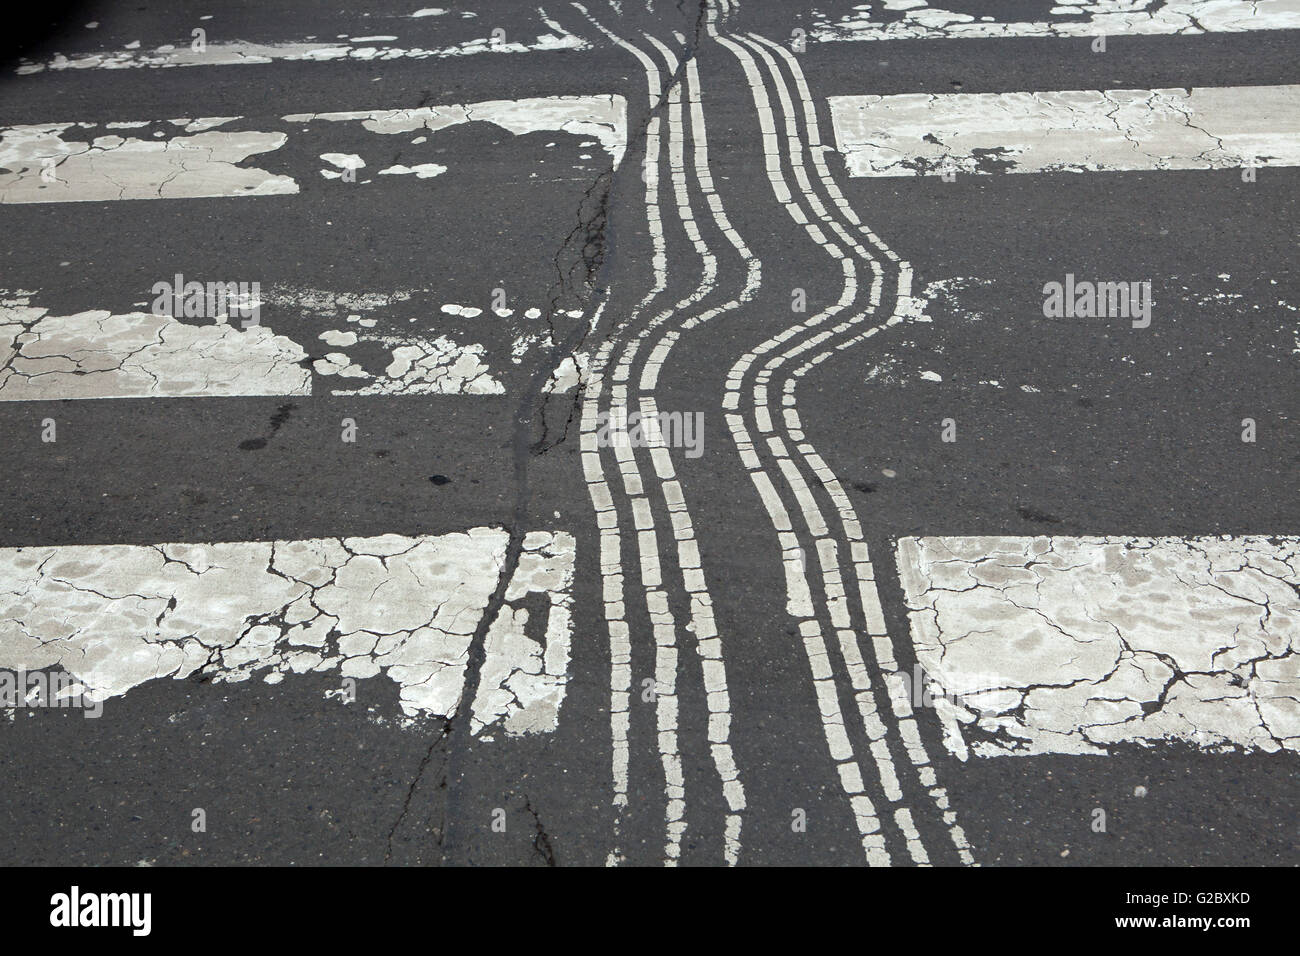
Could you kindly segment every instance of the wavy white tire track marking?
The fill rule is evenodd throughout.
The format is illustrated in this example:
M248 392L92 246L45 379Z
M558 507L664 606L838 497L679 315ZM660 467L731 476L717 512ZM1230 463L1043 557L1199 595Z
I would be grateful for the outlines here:
M730 704L721 646L690 515L668 451L656 427L645 432L665 508L670 516L697 654L700 660L709 716L707 731L711 754L729 812L724 827L724 858L730 865L738 862L744 793L730 743ZM660 561L658 535L634 449L622 441L612 447L637 529L642 581L656 645L655 692L659 748L665 774L667 838L664 863L676 863L685 829L685 791L677 731L677 619L670 608ZM695 292L651 318L625 345L613 373L607 414L613 422L627 422L628 387L642 343L656 329L695 305L716 287L717 262L698 229L685 172L685 132L682 90L675 79L668 90L669 166L676 205L684 229L702 263L702 275ZM586 433L597 424L601 390L615 340L666 286L664 239L658 201L659 171L658 117L652 117L654 142L648 140L646 166L647 203L657 273L650 293L602 347L592 370L591 404L584 404L584 463L590 479L599 469L600 483L591 483L594 504L617 513L599 462L598 442ZM691 62L686 74L687 101L692 103L693 155L701 188L710 196L714 215L725 222L707 171L707 141L698 96L698 73ZM658 371L679 332L671 328L662 332L642 370L639 407L645 423L658 422L658 407L652 394ZM614 682L615 746L623 745L616 772L616 794L627 800L627 694L630 683L630 666ZM639 48L611 33L576 4L598 29L639 60L647 76L652 111L659 91L659 69ZM679 73L676 56L656 38L646 36L664 59L671 76ZM693 325L733 306L735 302L708 311L680 325ZM751 296L757 281L757 266L750 267L744 295ZM612 574L602 548L602 572ZM616 846L609 863L622 860Z
M826 644L802 562L802 550L788 512L771 477L758 455L743 415L733 411L740 408L742 383L759 355L797 334L798 327L788 330L741 357L729 372L724 403L727 423L738 450L777 533L782 550L787 592L787 612L797 620L812 675L824 732L832 759L836 762L842 788L849 798L869 864L888 865L890 859L874 804L866 792L859 764L848 736ZM796 221L807 223L803 212L793 201L780 168L780 153L767 94L752 58L736 44L719 35L718 41L737 56L746 74L759 116L763 134L766 170L775 195ZM844 269L844 292L839 302L810 319L810 323L820 322L843 310L856 296L856 270L851 260L840 258ZM765 407L752 410L755 418L770 422ZM816 226L808 226L811 235L825 242Z
M617 340L611 336L600 346L583 377L580 448L587 488L596 513L600 542L600 565L606 626L609 635L611 668L610 703L614 821L614 843L606 862L614 866L624 860L620 845L629 790L631 670L631 637L626 615L622 560L622 540L617 509L601 463L598 437L600 400L606 367ZM646 154L643 164L646 203L652 247L653 285L638 307L639 311L667 286L665 241L660 225L658 198L658 168L660 153L660 120L653 112L660 90L659 73L654 64L637 49L636 53L646 73L648 103L652 113L646 127ZM590 20L586 7L576 3L572 5Z
M700 663L708 713L708 737L711 755L729 811L724 830L724 859L733 866L738 861L740 849L741 812L745 806L744 792L730 743L730 700L722 649L691 517L668 450L657 427L659 411L653 393L659 370L680 332L671 328L664 330L642 366L640 406L643 421L654 425L646 432L653 465L677 543L678 561L689 603L690 625ZM614 377L612 414L626 415L627 387L640 347L649 334L672 318L679 328L698 323L738 304L738 299L684 322L676 317L693 309L717 284L717 259L709 249L697 225L685 169L685 143L680 86L674 85L669 94L670 127L674 134L670 144L669 159L675 199L682 224L704 267L700 283L693 293L647 323L625 347ZM685 75L686 100L691 104L691 133L694 163L701 190L713 185L707 170L707 134L700 105L698 70L690 60ZM675 75L679 67L675 55L656 38L646 35ZM745 292L758 282L751 268ZM716 216L721 206L713 193L710 199ZM634 450L630 458L635 469L636 462ZM640 473L634 487L641 488ZM643 512L650 514L648 501Z
M819 245L840 262L845 272L845 292L838 304L764 343L737 365L730 382L729 407L737 407L744 378L759 355L771 352L801 333L805 338L768 360L755 379L753 416L758 428L768 436L767 445L800 506L822 568L827 612L836 634L883 789L892 803L901 800L902 794L887 743L888 730L880 718L875 695L852 626L839 567L838 550L807 481L775 432L767 402L768 382L787 360L826 342L866 318L862 312L830 329L807 334L847 307L858 294L854 263L795 204L782 172L772 113L756 66L743 47L723 40L746 68L763 126L768 174L778 199ZM840 485L804 438L794 407L794 378L784 382L785 430L808 469L823 481L839 513L858 579L863 618L876 639L878 663L891 670L897 670L883 625L869 560L858 522ZM789 158L796 180L816 216L873 268L871 307L879 306L881 271L877 262L826 210L812 188L802 164L803 148L793 122L798 118L775 63L758 44L750 43L769 70L785 114ZM947 806L946 793L934 786L934 776L910 713L900 712L907 703L891 701L905 748L923 784L930 788L964 862L972 862L966 842ZM800 631L814 642L809 651L815 661L825 655L820 626L812 607L812 592L803 573L797 536L787 531L782 542L786 557L788 582L792 583L792 612L801 619ZM841 780L853 798L869 859L875 863L889 860L878 833L878 821L863 813L870 802L860 790L860 775L855 764L841 763ZM810 100L801 89L812 128L809 134L818 175L836 207L858 225L821 161ZM929 861L908 807L898 807L893 814L915 863ZM830 668L813 667L824 712L837 702ZM772 500L768 512L777 512L778 535L789 521L770 476L761 483L752 469L762 495L765 483ZM739 443L749 444L747 465L762 467L740 415L731 417ZM799 375L835 352L828 348L812 356ZM837 761L845 754L845 740L830 740ZM836 738L843 733L842 719L831 722ZM911 279L900 274L904 286Z
M874 575L857 515L837 478L804 437L795 402L795 388L804 374L838 351L854 346L882 329L915 317L920 305L910 294L912 277L911 265L901 259L857 218L826 167L815 108L803 72L794 56L770 40L750 34L753 40L773 50L784 60L796 85L803 107L810 152L820 180L837 211L898 269L896 308L889 319L811 356L784 381L786 430L836 506L859 581L861 607L889 695L889 699L906 752L942 817L961 861L969 865L975 864L970 846L950 806L946 790L939 785L911 709L906 675L899 672L895 650L887 631L874 582ZM837 228L854 249L864 255L860 246ZM872 308L878 307L878 287L873 287ZM860 314L849 321L856 326L867 318Z

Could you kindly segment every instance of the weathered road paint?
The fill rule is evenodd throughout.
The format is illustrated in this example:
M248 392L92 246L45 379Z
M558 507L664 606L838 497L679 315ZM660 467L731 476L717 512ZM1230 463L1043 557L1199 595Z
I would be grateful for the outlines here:
M185 119L139 124L55 123L0 128L0 203L67 202L115 200L281 195L298 193L298 185L291 177L241 165L249 157L279 149L288 137L282 132L212 130L235 118ZM137 135L141 126L157 126L158 137L145 139ZM168 128L184 135L167 135ZM91 135L96 129L103 129L103 135Z
M747 39L716 36L719 43L737 55L750 85L764 138L768 177L775 197L823 250L843 267L844 287L839 301L759 344L731 366L723 405L729 430L777 534L786 571L787 612L799 620L828 746L856 819L869 865L889 865L891 858L875 804L867 793L857 752L848 734L825 636L806 567L805 554L816 553L826 597L825 607L869 742L869 754L913 862L926 866L931 860L914 823L912 807L902 805L904 793L886 737L892 733L900 737L917 780L931 798L963 863L973 864L973 854L930 762L907 701L887 692L893 726L886 723L876 695L892 686L896 664L878 600L874 575L856 514L837 479L806 438L795 407L797 380L830 355L910 316L911 267L888 248L854 213L826 167L813 99L797 60L775 44L752 35ZM859 606L874 649L881 686L877 687L859 645L846 590L839 545L800 465L830 494L847 541L850 563L858 584ZM898 306L894 314L852 336L835 340L865 321L879 307L884 266L855 236L856 232L897 271ZM784 118L786 151L798 187L792 191L784 173L773 111L758 64L762 63L774 85ZM873 275L865 308L850 309L862 290L856 262L861 258ZM779 489L783 485L794 496L810 549L792 522ZM803 160L805 138L813 167L830 205L819 199ZM767 49L784 59L794 81L802 111L776 62ZM767 395L780 383L784 414L773 415ZM747 419L766 440L755 443ZM838 241L830 239L818 223L824 221ZM776 472L764 460L765 449L774 461ZM802 363L792 370L785 367L796 358ZM794 446L797 457L791 455L785 440ZM744 386L754 370L753 386Z
M139 310L116 315L108 310L91 310L58 317L33 303L34 293L0 291L0 401L310 395L324 388L334 395L501 395L507 390L489 367L486 347L478 342L461 342L449 334L375 330L377 320L350 313L344 322L332 309L378 309L389 302L409 298L410 292L348 294L274 287L249 301L264 313L259 325L224 313L186 320ZM348 328L331 328L299 341L270 329L277 319L305 312L332 317ZM391 356L386 365L376 367L372 357L368 368L348 349L379 345ZM311 361L308 352L320 353L319 341L329 350Z
M1204 170L1259 166L1300 166L1300 85L1182 89L838 96L829 98L837 145L852 176L867 177L959 173L1020 173L1143 170Z
M1018 21L954 11L919 0L885 0L877 3L860 5L851 13L835 21L822 17L816 20L812 35L817 41L1029 37L1084 37L1138 35L1186 35L1300 28L1300 0L1080 0L1060 0L1040 19Z
M307 353L292 340L258 324L244 328L222 319L203 325L188 324L168 316L142 312L115 314L103 309L66 316L50 316L47 309L31 306L28 295L0 299L0 401L30 401L68 399L207 397L311 394L311 371L306 367Z
M548 22L556 32L542 34L530 41L495 41L486 36L455 45L433 49L390 45L387 38L360 38L329 43L310 41L209 43L200 51L189 46L165 44L149 50L135 48L80 54L70 57L58 55L44 62L24 61L14 71L21 75L64 70L158 68L253 65L284 61L381 61L454 57L484 53L521 53L545 51L586 49L588 45L583 39L568 33Z
M299 194L300 183L320 177L352 183L392 182L401 174L425 181L448 171L445 165L429 162L414 165L392 164L392 142L377 140L368 162L360 154L328 152L307 160L291 152L294 175L276 174L242 164L255 155L278 150L306 125L316 121L359 122L364 129L377 134L432 132L468 122L490 122L515 135L552 130L590 139L604 148L617 168L627 144L626 100L617 95L539 97L410 109L293 114L279 118L259 117L257 131L218 129L245 118L233 117L107 122L68 122L0 127L0 204L283 195Z
M451 715L462 697L469 644L498 581L509 535L500 529L476 528L465 533L205 544L89 545L0 549L0 667L19 671L60 667L80 681L93 701L115 697L148 680L202 674L217 681L244 681L255 675L275 684L291 674L328 673L359 680L383 674L399 685L402 710L410 717ZM475 731L499 720L508 734L554 730L568 678L574 539L563 531L526 534L523 555L508 585L505 603L487 634L486 655L472 715Z
M290 114L283 117L286 122L307 124L315 121L358 122L369 131L382 134L402 134L417 131L433 132L467 122L490 122L516 135L545 130L554 130L597 139L618 167L627 143L626 101L621 95L610 95L571 95L501 100L401 109Z
M1211 750L1300 750L1300 537L1155 537L905 537L898 543L898 561L918 662L943 691L932 701L944 725L946 746L959 757L1013 754L1105 754L1112 745L1183 741Z

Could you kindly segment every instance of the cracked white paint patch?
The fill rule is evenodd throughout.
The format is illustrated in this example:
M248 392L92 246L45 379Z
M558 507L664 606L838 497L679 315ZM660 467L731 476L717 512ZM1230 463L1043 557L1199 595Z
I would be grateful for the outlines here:
M0 127L0 203L28 203L276 195L296 194L299 188L293 178L240 164L255 155L279 149L288 139L283 132L220 132L209 127L231 121L229 117L204 120L172 120L170 125L183 126L191 135L144 139L116 134L93 136L97 123L64 123Z
M544 394L561 394L569 392L589 380L590 358L586 353L581 351L565 357L553 371L544 389Z
M170 317L141 312L115 314L100 309L67 316L50 316L47 309L30 305L30 295L0 298L0 401L158 397L292 395L311 395L311 380L303 348L261 324L244 329L221 319L209 325L189 325Z
M504 606L488 631L478 691L473 705L473 722L475 734L498 718L507 733L513 735L555 731L567 685L572 633L572 585L574 570L574 539L570 535L533 532L525 536L520 562L507 588ZM531 594L545 595L546 630L536 638L528 636L529 609L520 603Z
M1021 37L1080 37L1136 35L1194 35L1208 33L1300 29L1300 0L1080 0L1060 0L1043 19L1018 21L949 10L917 0L887 0L856 6L853 12L835 21L815 13L812 37L820 41Z
M1112 745L1183 741L1210 750L1300 751L1300 537L1057 537L936 537L899 539L898 562L918 663L944 691L933 701L944 726L946 747L959 757L1049 753L1105 754Z
M851 176L864 177L988 173L1088 172L1118 170L1202 170L1260 166L1300 166L1300 85L1181 89L844 96L828 98L837 142Z
M360 122L368 131L384 134L403 134L418 130L436 131L467 122L490 122L516 135L545 130L554 130L595 138L612 158L616 168L621 161L627 142L626 102L621 95L593 95L589 96L560 96L488 101L470 104L385 110L292 114L282 117L287 122L307 124L318 120L336 122Z
M378 335L354 333L348 343L335 331L321 335L334 337L326 343L342 347L358 342L377 342L391 349L391 361L380 375L373 376L343 352L330 353L313 363L314 371L323 376L338 375L345 378L374 379L358 389L335 389L332 394L377 395L444 394L483 395L504 393L504 386L492 376L484 359L485 348L477 343L461 345L447 336L427 337Z
M500 529L476 528L464 533L419 537L330 538L289 541L195 544L58 546L0 549L0 667L21 670L61 667L85 685L92 701L119 696L149 680L201 675L235 683L259 675L270 684L309 671L359 679L383 675L399 685L401 707L408 717L451 716L461 702L470 641L497 585L509 535ZM520 563L507 586L506 602L490 632L473 714L475 731L499 721L510 734L554 730L565 691L571 636L570 596L575 540L564 531L526 534Z
M160 68L265 64L280 61L359 61L380 62L393 60L439 58L487 53L521 53L563 50L586 50L590 44L548 20L550 31L526 41L493 42L490 37L477 38L446 47L426 48L393 46L377 37L324 43L311 41L260 43L243 42L209 43L201 53L188 46L161 45L151 50L140 49L138 44L118 50L65 56L58 54L46 61L21 61L15 72L22 75L65 70ZM361 45L364 40L376 41Z

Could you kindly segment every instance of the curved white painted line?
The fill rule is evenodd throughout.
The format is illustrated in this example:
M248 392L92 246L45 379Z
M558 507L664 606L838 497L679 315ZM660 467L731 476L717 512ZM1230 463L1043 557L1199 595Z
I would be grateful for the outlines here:
M600 400L610 356L616 340L611 336L599 348L584 376L580 430L580 447L587 489L597 516L605 620L610 643L610 707L614 820L614 844L607 858L607 865L619 865L625 858L620 845L623 817L628 805L630 744L629 738L632 677L630 631L626 616L621 534L617 509L602 464L598 439ZM658 117L651 117L647 125L646 154L643 167L646 205L653 252L653 282L639 309L667 287L665 244L658 213L658 175L660 151L660 125ZM652 109L659 90L659 73L653 62L637 51L646 75L648 102ZM574 7L595 24L583 4L574 3Z
M875 693L853 629L845 588L840 572L838 546L812 491L775 427L768 403L768 383L789 359L815 348L865 318L866 312L857 312L838 325L789 342L788 331L765 344L774 350L780 342L785 347L771 356L754 378L757 426L768 436L767 445L802 511L822 572L827 611L836 635L881 785L889 802L897 804L903 795L887 740L887 728L880 718ZM827 224L861 256L867 256L873 272L871 299L873 307L880 299L880 267L827 211L816 194L804 168L804 150L790 94L774 62L761 47L742 39L758 54L773 81L781 103L789 157L802 197L807 199L817 219ZM928 864L929 857L909 814L900 807L895 810L895 820L903 831L912 858L917 864ZM805 223L806 230L834 258L851 262L834 242L825 239L816 225ZM823 320L819 317L792 328L807 334ZM786 390L786 420L794 407L793 390Z
M825 165L814 105L801 69L793 56L777 44L752 34L752 40L775 51L787 64L797 86L802 104L810 151L820 179L838 212L862 232L868 241L899 269L896 309L888 320L807 358L783 383L786 431L812 473L821 481L837 510L858 578L858 595L900 735L909 758L942 815L958 854L964 863L974 864L967 840L950 807L946 790L939 786L914 718L906 686L906 677L899 672L892 642L885 626L866 544L855 512L838 479L805 438L796 408L795 393L799 378L828 357L875 334L879 330L905 320L917 311L910 295L912 269L857 219ZM905 807L897 812L905 833L915 832ZM870 256L838 226L834 229L861 255ZM879 306L878 286L873 288L872 308ZM864 313L850 320L850 326L867 320ZM774 64L768 60L773 76L784 82Z
M675 865L680 856L685 827L685 785L678 732L679 703L676 686L678 665L677 620L669 603L659 559L659 541L651 507L631 444L617 440L611 445L634 521L640 565L640 577L655 644L654 682L657 738L665 779L665 865ZM611 374L609 414L611 423L627 423L626 357L608 374L608 358L601 366L602 375ZM607 30L593 18L588 18L608 37L639 60L651 84L650 103L653 110L660 88L659 71L653 60L637 47ZM669 93L668 142L670 171L682 148L680 93L675 86ZM661 217L650 218L650 227L657 251L665 246ZM642 311L640 306L611 332L606 344L613 348L619 332L629 326ZM653 210L658 211L659 153L656 142L654 183L656 194ZM664 290L657 281L651 295L643 300L642 307ZM647 160L647 188L651 179ZM670 58L669 73L676 68Z
M684 228L705 268L700 284L692 294L647 322L627 345L614 379L623 382L634 377L634 363L643 342L670 319L678 319L660 333L641 367L640 381L642 421L658 421L658 408L653 396L659 373L681 333L751 300L761 279L761 265L731 225L712 182L697 64L693 60L686 62L686 101L689 105L693 163L698 189L703 193L713 219L746 265L746 281L734 299L684 319L678 318L716 287L717 260L700 233L686 178L684 149L670 150L670 163L675 197ZM734 865L740 852L740 812L746 804L729 738L731 721L729 693L721 645L690 514L670 456L656 432L650 432L651 455L677 542L679 563L690 604L691 626L703 674L709 718L710 749L729 809L725 837L725 857ZM670 49L648 33L645 38L657 48L672 72L677 70L677 61ZM681 98L676 89L670 93L669 108L674 125L681 122ZM626 394L625 384L614 387L620 397Z
M644 431L664 505L670 517L689 608L689 630L693 633L706 692L710 751L728 809L724 832L724 857L729 864L738 863L744 794L730 741L730 701L721 644L690 515L669 452L656 428ZM634 448L616 444L614 452L637 527L642 579L656 640L656 705L661 756L664 763L668 797L666 863L678 860L685 823L684 783L677 737L676 636L678 623L668 603L660 562L658 533ZM685 132L682 89L676 83L667 95L669 138L669 168L678 215L702 265L701 279L693 293L655 315L625 344L612 375L609 412L612 421L626 422L628 413L628 381L633 378L641 347L651 333L696 304L716 287L718 266L697 225L685 171ZM639 408L643 423L659 421L653 390L663 360L679 333L672 328L662 332L642 372ZM707 148L698 95L698 71L689 64L686 99L692 105L692 133L698 177L701 162L709 190L713 186L707 174ZM658 78L658 68L640 49L617 36L588 15L588 19L612 41L635 55L649 75ZM672 51L655 37L645 37L661 54L671 75L678 71L678 62ZM623 325L625 329L663 286L659 282ZM746 296L757 286L757 264L747 271ZM736 305L731 303L696 316L693 325ZM662 237L662 219L652 214L652 234Z
M657 738L665 779L665 865L677 864L685 828L685 787L678 735L678 703L676 684L678 662L677 621L669 605L659 561L658 536L633 449L626 443L614 442L613 451L636 526L642 585L655 639L655 694ZM618 335L667 287L666 246L659 206L660 120L653 115L647 126L647 152L644 170L648 223L654 251L654 279L652 287L626 320L616 325L598 353L592 369L593 386L584 396L583 431L584 456L594 453L594 472L600 473L601 504L617 525L617 510L600 466L597 434L600 397ZM618 619L608 622L625 636L626 654L620 653L618 680L612 680L612 721L615 733L616 763L616 805L626 806L631 643L623 616L621 550L620 544L618 571ZM573 4L595 27L638 60L646 74L650 109L654 109L661 89L659 68L642 50L603 27L580 3ZM614 369L609 414L614 422L627 422L626 361ZM676 88L670 93L669 126L670 163L683 149L680 95ZM727 825L729 834L734 828L738 855L739 817ZM623 861L617 846L606 861L614 865ZM655 448L656 464L667 450ZM669 53L670 70L676 69ZM744 806L742 790L738 808Z
M795 221L803 224L815 241L839 258L844 274L844 290L839 301L798 326L784 331L742 356L729 371L724 406L729 412L725 417L744 465L756 487L781 544L787 589L787 612L797 619L812 674L829 753L836 763L842 787L850 801L869 864L888 865L890 861L876 808L865 790L859 765L848 737L828 651L802 561L802 550L788 513L771 478L758 455L743 415L734 412L740 407L742 385L759 356L772 351L803 329L821 324L848 307L857 295L856 266L851 258L843 255L806 216L794 201L780 165L781 152L769 100L755 62L743 47L719 35L717 41L736 55L750 85L762 130L766 171L775 196ZM763 394L755 388L753 415L759 426L770 432L770 419Z

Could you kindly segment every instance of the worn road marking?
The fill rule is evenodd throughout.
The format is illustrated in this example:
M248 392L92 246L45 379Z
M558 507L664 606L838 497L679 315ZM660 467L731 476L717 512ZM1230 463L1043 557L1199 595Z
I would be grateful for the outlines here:
M654 602L667 607L652 508L645 494L644 483L657 484L672 525L672 534L677 544L677 558L689 604L689 622L685 628L694 636L693 646L700 664L709 715L707 730L711 755L729 811L724 828L724 859L733 866L739 859L744 794L730 741L730 700L722 649L689 509L669 451L656 427L646 431L654 471L647 477L642 474L634 449L615 446L629 501L647 547L642 551L642 576L645 581L659 581ZM612 375L610 413L626 422L629 386L643 341L649 334L674 319L689 313L716 285L717 261L700 233L685 168L686 138L684 101L699 104L698 71L687 70L684 83L675 84L668 92L669 144L669 170L677 216L702 264L700 281L688 296L644 322L626 343ZM653 389L644 387L651 358L643 360L639 406L644 421L657 422L659 413ZM707 143L701 115L692 110L693 158L700 160L699 147ZM673 51L653 37L645 36L663 57L670 75L677 74L678 61Z
M400 109L290 114L282 118L287 122L306 124L316 121L359 122L366 130L381 134L402 134L419 131L434 132L468 122L490 122L516 135L545 130L553 130L596 139L612 158L616 168L621 162L627 139L626 101L620 94L608 95L562 95Z
M610 707L614 820L614 842L605 862L612 867L626 861L623 828L629 803L630 779L630 737L632 677L632 641L626 606L625 570L622 558L623 540L619 512L601 460L601 446L597 439L605 381L617 338L608 333L589 364L582 399L580 443L584 475L599 529L603 608L610 649ZM667 257L658 197L662 145L661 120L653 111L660 94L660 73L653 60L638 48L624 40L624 47L636 57L645 74L650 117L646 125L642 179L652 251L652 285L633 312L639 312L667 287ZM666 825L669 829L664 859L674 862L674 827L684 815L684 789L671 781L672 755L676 750L675 730L658 737L661 760L665 773ZM584 6L575 2L573 6L598 27ZM675 679L665 688L671 693L675 688Z
M958 173L1018 173L1144 170L1203 170L1261 166L1300 166L1300 85L1180 89L838 96L828 98L838 147L852 176L866 177Z
M599 142L617 168L626 147L626 102L620 95L566 95L404 109L291 114L255 119L262 130L219 129L234 123L248 123L243 117L97 122L68 122L0 127L0 204L291 195L300 193L300 183L322 178L363 184L389 182L403 174L425 181L448 171L446 166L430 162L413 165L391 164L393 142L379 139L365 154L329 152L307 158L290 148L282 161L294 163L293 175L275 174L243 164L255 155L278 151L312 122L356 123L373 134L431 133L464 123L489 122L517 136L550 129ZM428 142L429 137L421 136L411 146Z
M461 344L447 335L431 336L406 332L380 333L358 326L358 330L327 329L316 337L330 351L311 362L305 348L293 339L273 332L267 323L243 327L246 320L237 315L182 321L171 316L139 311L120 314L96 310L58 317L33 304L31 294L0 294L0 401L313 395L313 375L354 388L331 388L334 395L495 395L506 391L487 366L485 347L478 343ZM368 371L345 351L359 344L381 344L392 356L387 365L377 372ZM281 310L292 297L273 292ZM313 351L323 346L309 341Z
M1048 753L1105 754L1113 745L1182 740L1210 750L1300 750L1300 537L1159 537L904 537L898 544L898 560L918 662L941 689L932 701L945 727L945 745L958 757Z
M837 613L843 618L845 588L839 573L838 544L829 534L815 542L833 623L877 763L886 782L893 763L885 760L888 734L897 733L917 776L942 818L961 862L974 865L973 854L944 788L939 783L909 703L897 693L899 674L893 641L884 622L872 564L857 514L837 477L808 440L797 410L796 390L803 377L837 352L854 347L881 330L915 318L918 302L911 294L912 268L859 219L841 191L827 167L815 105L799 60L774 42L750 34L750 46L756 50L766 47L785 62L802 104L805 134L816 177L831 203L832 216L819 212L821 204L813 204L813 210L859 258L867 262L873 274L866 309L854 312L830 330L786 344L782 353L770 359L760 377L798 357L802 362L785 377L782 386L784 411L779 420L797 455L825 491L837 513L857 587L858 606L875 655L875 666L895 720L893 728L882 720L860 648L850 624L834 624ZM910 854L918 864L929 861L909 807L895 808L895 819L907 840ZM795 489L811 518L810 531L827 525L809 484L795 466L781 463L793 473ZM881 260L896 273L896 294L893 313L882 322L878 316L884 270ZM781 97L789 118L798 120L789 93ZM779 69L772 68L772 77L787 86ZM868 242L869 250L853 237L854 229ZM897 801L902 797L896 790L889 796ZM799 141L796 134L790 142L793 149Z
M886 797L896 803L894 817L914 861L924 865L929 859L908 808L897 804L903 797L885 736L899 734L918 779L936 805L962 862L973 864L971 850L929 762L910 707L892 691L897 667L880 610L871 566L855 513L833 474L806 439L794 405L797 380L826 358L890 325L905 321L912 307L910 267L864 226L848 205L825 166L813 103L798 62L775 44L753 35L736 43L721 36L718 41L737 54L749 80L764 137L767 172L776 198L817 244L842 265L845 287L839 303L765 341L741 358L729 373L724 408L740 410L745 379L762 355L772 355L753 378L751 409L756 428L769 436L761 446L753 442L743 414L727 414L728 425L778 533L786 569L788 609L800 622L831 750L858 821L869 863L890 862L873 803L863 790L860 770L845 731L819 615L824 613L835 634ZM893 728L883 721L849 613L839 563L840 550L798 461L820 481L837 509L856 577L864 622L876 651L876 662L895 720ZM819 613L805 571L804 550L776 486L783 481L797 501L822 572L826 603ZM883 272L880 262L851 235L846 225L860 232L897 273L898 306L887 320L847 339L835 340L865 321L880 304ZM829 209L817 197L802 161L804 150L798 127L798 114L788 84L765 47L785 60L798 89L813 166L833 208ZM747 45L760 55L778 93L785 118L787 153L782 153L771 107ZM849 317L826 329L830 319L853 305L859 293L855 255L871 266L869 305L845 312ZM770 382L781 375L784 413L775 417L767 402ZM788 159L799 188L797 194L788 187L780 159ZM764 449L773 456L780 472L776 479L762 464ZM854 255L848 255L819 228L824 222ZM778 421L797 452L792 456L775 430ZM800 355L804 362L792 372L784 371L785 362ZM809 202L811 218L795 200L796 194Z
M853 812L867 860L871 865L888 865L890 860L876 807L866 791L858 759L849 738L825 638L804 567L803 548L768 468L763 464L741 409L741 390L750 371L764 353L771 352L801 331L801 326L819 324L846 308L856 295L856 266L830 243L794 200L780 163L787 153L803 188L807 180L801 164L791 152L792 142L783 153L775 128L773 111L754 57L740 44L718 35L717 41L737 56L746 76L759 118L763 137L766 171L773 193L795 222L802 224L814 241L839 260L844 271L844 288L840 301L742 355L728 373L724 402L725 418L743 464L748 471L778 537L785 571L788 613L796 619L810 668L828 749ZM771 416L766 406L766 386L760 383L753 388L752 413L758 425L770 431ZM789 137L791 110L785 110ZM783 85L777 90L789 99Z
M853 12L833 21L823 16L816 17L812 37L819 41L1020 37L1082 37L1134 35L1186 35L1300 28L1300 0L1059 0L1049 11L1039 8L1039 19L1014 20L955 11L919 0L887 0L856 6Z
M310 40L258 43L238 41L207 43L201 51L187 44L178 46L166 44L147 50L138 47L69 56L57 55L46 61L23 61L16 69L17 74L33 74L48 71L99 69L161 68L266 64L278 61L380 61L453 57L483 53L522 53L555 50L583 50L589 48L586 41L565 31L550 20L544 20L553 32L542 34L529 41L508 40L498 42L487 36L440 48L403 47L392 43L396 38L361 38L325 43Z
M640 344L647 333L712 290L717 264L703 242L693 217L684 169L685 135L682 89L674 82L665 94L659 88L660 71L652 57L599 24L579 3L574 5L596 28L637 59L646 76L651 110L662 96L668 103L668 167L678 213L704 266L700 283L691 295L642 324L639 333L623 344L617 365L609 371L614 348L666 286L666 260L662 222L659 217L660 139L658 116L649 121L645 167L647 213L655 252L655 271L651 289L633 312L610 332L593 365L592 405L584 407L583 447L594 451L593 469L601 476L601 495L591 488L598 512L607 506L617 522L617 506L603 478L598 441L588 431L594 425L605 377L611 378L606 414L612 422L628 422L628 384ZM677 864L685 831L686 791L679 741L677 679L679 657L677 617L670 604L660 556L659 534L634 447L617 440L612 449L635 528L642 586L655 644L654 696L659 753L665 776L665 864ZM728 863L737 863L744 796L729 741L730 725L729 702L720 645L689 514L662 437L652 428L649 437L655 474L671 518L679 560L690 602L688 629L696 635L710 714L708 729L713 759L730 812L725 825L724 856ZM652 37L646 37L664 58L669 77L676 73L678 62L673 52ZM657 416L652 393L641 397L640 412ZM608 862L619 863L623 857L616 847Z
M152 128L158 136L145 139L140 124L54 123L0 128L0 203L80 202L114 200L282 195L298 193L298 184L290 177L240 165L251 156L278 150L288 139L283 132L212 130L238 117L193 120L181 119L142 124Z
M119 314L97 309L68 316L50 316L47 309L30 305L30 296L0 297L0 401L28 401L66 399L203 397L311 394L311 373L306 366L307 354L296 342L261 325L243 328L222 320L205 325L187 324L169 316L142 312Z
M115 697L148 680L204 675L218 681L244 681L256 675L277 684L290 674L325 673L358 680L383 674L399 685L401 706L407 717L450 716L460 704L470 640L496 586L509 535L501 529L476 528L464 533L417 537L398 536L204 544L86 545L0 549L0 667L18 671L60 667L81 681L94 701ZM487 634L486 657L472 714L475 731L498 721L508 734L554 730L568 679L574 540L567 532L534 532L525 536L523 554L506 591L506 603Z

